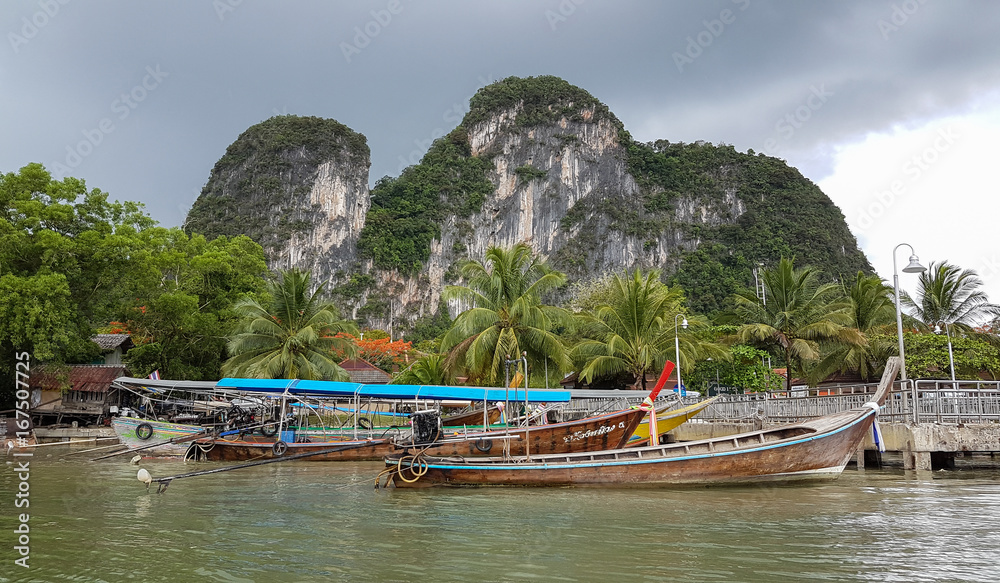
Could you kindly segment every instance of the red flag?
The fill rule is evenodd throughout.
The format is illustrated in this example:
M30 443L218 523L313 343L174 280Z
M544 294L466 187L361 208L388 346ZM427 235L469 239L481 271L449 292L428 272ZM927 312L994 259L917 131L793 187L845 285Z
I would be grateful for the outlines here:
M643 402L643 408L649 410L653 409L654 402L658 395L661 391L674 368L674 363L668 360L665 363L663 370L654 388Z

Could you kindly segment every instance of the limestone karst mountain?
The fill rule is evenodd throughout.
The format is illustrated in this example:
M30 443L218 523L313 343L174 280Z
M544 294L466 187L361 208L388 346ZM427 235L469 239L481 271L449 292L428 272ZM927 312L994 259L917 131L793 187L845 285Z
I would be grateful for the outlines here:
M272 269L292 265L310 269L331 287L353 317L383 328L392 319L398 328L437 311L443 287L456 281L458 262L467 257L481 258L486 247L525 241L576 281L635 266L657 267L688 290L691 307L707 313L721 308L736 288L752 285L751 268L788 256L821 268L831 278L872 270L838 208L818 187L780 159L708 143L635 142L609 108L587 92L555 77L511 78L484 87L472 99L462 124L433 144L422 160L396 177L384 177L368 192L368 149L365 138L333 120L280 116L251 127L228 148L188 216L185 228L208 235L245 233L264 245Z

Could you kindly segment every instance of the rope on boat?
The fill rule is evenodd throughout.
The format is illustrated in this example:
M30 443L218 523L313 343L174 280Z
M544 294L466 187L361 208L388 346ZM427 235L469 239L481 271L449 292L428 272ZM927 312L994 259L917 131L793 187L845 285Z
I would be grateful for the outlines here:
M416 482L421 477L428 471L428 466L424 458L424 452L434 444L430 443L414 454L400 456L395 467L388 467L384 469L376 476L374 488L376 492L381 488L388 488L389 484L395 476L399 476L403 480L408 483ZM414 477L410 479L403 476L403 469L402 465L405 460L410 460L408 468ZM384 475L386 479L384 485L380 485L381 480ZM414 464L419 469L414 470ZM422 471L418 471L422 466Z
M369 446L368 442L357 444L345 445L314 452L307 452L285 457L267 459L238 465L193 472L155 479L144 469L140 469L137 476L140 481L145 482L148 491L150 484L155 481L158 485L157 493L164 493L172 480L229 471L234 470L299 459Z

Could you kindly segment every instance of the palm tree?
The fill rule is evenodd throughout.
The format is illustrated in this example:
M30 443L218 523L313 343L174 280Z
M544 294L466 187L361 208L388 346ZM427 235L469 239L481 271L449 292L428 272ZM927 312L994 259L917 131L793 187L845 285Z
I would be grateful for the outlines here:
M843 299L840 286L834 283L820 284L818 271L812 268L795 269L792 260L783 257L777 267L762 273L766 302L758 297L755 292L745 291L735 296L736 314L743 323L737 333L740 340L766 348L777 349L784 353L787 368L786 389L790 390L793 373L802 372L804 361L816 361L820 355L820 343L825 341L858 346L865 344L864 336L856 329L851 327L851 304Z
M682 312L683 293L679 289L666 286L660 280L660 272L655 270L644 273L637 269L630 275L621 276L616 274L610 279L609 301L592 312L578 315L588 339L577 344L572 351L573 360L583 364L580 374L581 381L590 382L596 378L628 374L645 388L646 372L660 370L666 360L674 358L675 317ZM681 368L691 369L697 355L723 357L727 352L713 344L699 342L696 335L688 333L681 336L684 349L681 353ZM707 327L707 322L702 317L688 316L689 331Z
M567 310L542 304L542 295L562 285L566 279L565 275L548 267L544 261L535 257L527 244L519 243L508 249L489 247L484 262L469 260L462 265L460 272L467 286L448 286L445 291L445 299L458 299L473 306L460 314L442 340L441 350L449 354L449 368L464 368L469 376L477 382L493 385L503 381L506 360L517 358L525 352L531 368L539 367L549 361L559 370L568 368L569 363L563 343L553 330L556 326L569 324L571 319Z
M880 374L887 357L895 353L896 345L892 342L879 342L873 339L874 335L894 334L895 313L892 295L894 289L876 275L866 275L860 270L849 285L843 285L843 293L850 303L850 327L856 329L869 341L865 344L846 344L834 342L828 354L810 373L811 380L820 380L835 371L844 372L848 370L855 370L866 380Z
M974 326L1000 316L1000 306L989 303L987 294L980 289L983 283L974 270L964 270L946 262L932 262L927 270L919 275L916 300L904 293L901 297L901 301L910 311L912 316L928 329L947 323L953 329L965 334L975 334Z
M229 338L227 347L231 357L223 365L222 370L224 375L254 378L276 378L320 380L349 380L349 375L336 363L335 354L353 357L357 354L357 346L347 338L337 337L338 333L358 334L354 323L339 319L336 307L331 303L322 300L323 285L310 295L310 272L293 269L280 272L280 278L270 280L266 285L271 300L264 305L253 299L243 299L232 308L241 319L235 334Z
M453 380L446 367L446 355L440 354L428 354L418 359L406 369L398 374L393 380L393 384L440 385L451 385Z

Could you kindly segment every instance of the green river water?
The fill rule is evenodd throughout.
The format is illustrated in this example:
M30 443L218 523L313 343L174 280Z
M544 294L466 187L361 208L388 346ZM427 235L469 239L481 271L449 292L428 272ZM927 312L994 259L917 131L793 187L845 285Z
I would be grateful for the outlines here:
M137 468L121 458L91 463L61 447L39 449L30 461L30 568L15 565L18 515L26 510L13 507L20 482L10 456L0 475L0 582L135 582L216 581L228 582L397 581L1000 581L1000 473L984 471L905 473L901 470L859 471L849 468L838 481L806 486L687 489L445 489L373 491L372 483L382 464L298 462L276 464L174 481L164 494L148 493L136 477ZM140 465L159 477L223 465L146 459Z

